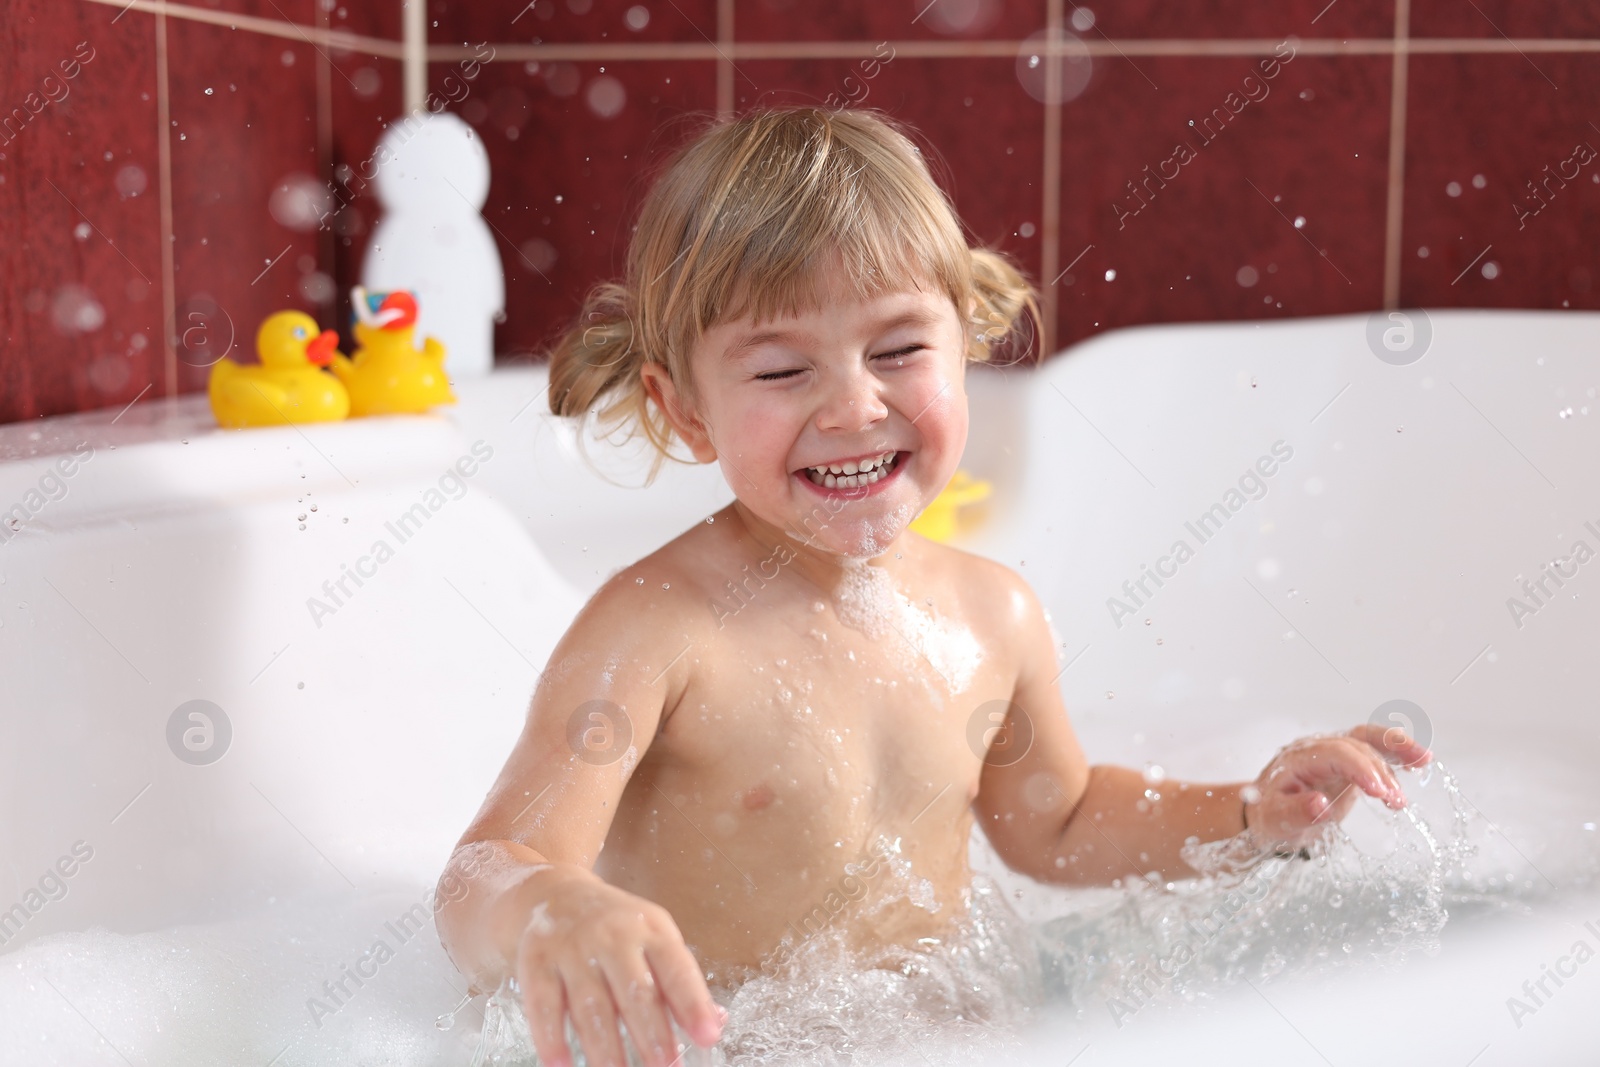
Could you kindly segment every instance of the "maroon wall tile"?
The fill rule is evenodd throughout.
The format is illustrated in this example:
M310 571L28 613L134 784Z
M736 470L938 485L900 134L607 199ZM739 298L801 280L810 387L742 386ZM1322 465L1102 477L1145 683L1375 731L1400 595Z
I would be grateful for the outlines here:
M182 388L203 389L212 363L223 354L231 336L234 360L253 361L255 330L268 314L289 307L316 312L317 306L300 291L303 268L316 265L318 212L308 195L325 189L317 152L316 53L310 45L184 20L169 20L175 290Z
M1600 5L1572 0L1473 0L1472 4L1458 0L1413 0L1411 10L1411 32L1413 36L1515 38L1538 37L1571 37L1600 38Z
M1020 40L1043 28L1046 20L1046 0L875 0L871 3L816 4L802 0L735 0L734 40L771 42L840 40L847 41L952 40Z
M1074 4L1067 0L1067 28L1086 40L1109 38L1179 38L1184 39L1259 38L1280 39L1292 34L1305 38L1392 37L1394 30L1394 0L1290 0L1269 4L1254 0L1193 0L1178 5L1167 0L1119 0L1115 3Z
M1414 56L1410 59L1406 193L1404 203L1402 301L1407 306L1526 307L1600 308L1600 154L1581 165L1579 161L1600 150L1600 112L1592 104L1600 95L1600 55L1542 55L1531 57L1560 88L1554 89L1519 56L1513 55Z
M1261 60L1245 57L1140 59L1138 66L1115 60L1099 65L1082 95L1063 106L1061 261L1065 274L1055 281L1059 302L1058 345L1119 326L1165 321L1272 318L1345 312L1381 306L1391 63L1384 57L1319 57L1297 54L1269 81L1258 78L1250 91L1261 97L1209 132L1189 126L1227 104ZM1188 144L1194 158L1179 162L1177 145Z
M361 258L370 233L379 215L379 204L365 176L373 173L374 150L388 123L399 117L403 104L403 73L400 61L332 50L330 86L333 126L331 169L336 210L328 219L316 270L322 276L302 282L315 293L331 291L332 300L319 306L319 319L342 333L345 353L352 351L350 290L360 282Z
M514 359L538 351L575 319L585 294L596 281L621 275L628 236L652 168L700 122L710 119L715 107L715 66L711 62L642 62L555 64L497 62L486 64L458 110L484 140L491 162L491 188L483 215L495 233L506 277L506 320L496 331L496 353ZM452 65L432 63L429 77L437 88Z
M879 109L910 126L974 240L1009 253L1036 280L1040 269L1042 237L1043 105L1023 91L1012 58L923 59L894 56L874 68L869 61L829 60L749 61L738 64L743 76L736 79L736 99L741 112L756 106L819 105L849 93L858 106Z
M702 43L717 40L717 0L674 0L670 3L609 0L433 0L428 4L430 41L437 43L517 42L623 44L646 42Z
M36 0L16 0L1 21L0 118L13 124L0 132L0 213L6 237L0 246L0 422L128 403L153 381L160 390L163 364L154 33L151 16L131 13L116 21L117 9L89 4L56 5ZM77 56L93 56L66 79L59 65Z

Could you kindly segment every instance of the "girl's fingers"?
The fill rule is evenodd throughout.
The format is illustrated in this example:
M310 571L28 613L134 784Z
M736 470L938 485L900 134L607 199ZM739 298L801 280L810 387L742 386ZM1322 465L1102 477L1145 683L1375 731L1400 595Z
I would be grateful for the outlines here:
M1294 770L1306 785L1336 798L1349 786L1360 789L1380 799L1390 800L1393 795L1390 785L1380 772L1381 762L1370 747L1348 738L1332 738L1318 745L1298 750L1292 757Z
M563 1026L566 1009L564 994L560 980L553 970L540 964L525 965L519 969L519 980L523 990L523 1004L532 1039L539 1061L552 1067L570 1067L572 1061Z
M646 958L657 979L659 989L680 1025L699 1046L710 1047L720 1038L722 1026L726 1019L726 1012L713 1001L694 957L680 939L662 940L646 946Z
M1416 767L1425 765L1432 760L1432 752L1412 738L1403 730L1397 727L1384 727L1376 724L1368 723L1356 727L1349 731L1349 736L1369 745L1382 755L1385 760L1401 766Z
M607 985L598 969L590 963L580 963L574 967L562 970L566 988L568 1010L588 1062L593 1067L626 1067L616 1009Z
M669 1025L665 1006L659 995L654 977L641 954L627 964L620 960L605 960L604 968L614 1001L620 1010L629 1035L646 1067L669 1067L677 1054L676 1042Z

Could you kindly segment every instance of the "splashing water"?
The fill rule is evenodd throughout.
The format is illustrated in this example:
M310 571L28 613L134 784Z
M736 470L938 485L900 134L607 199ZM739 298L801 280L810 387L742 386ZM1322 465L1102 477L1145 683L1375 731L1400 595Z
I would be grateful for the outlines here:
M1028 1021L1042 998L1036 960L1026 925L1005 903L995 882L979 873L965 893L967 913L954 924L952 937L921 939L916 946L853 952L847 945L848 926L869 925L910 896L913 905L933 910L930 885L916 875L908 861L891 853L888 866L889 891L800 942L786 941L763 968L711 993L730 1015L718 1045L708 1050L697 1047L673 1024L684 1067L827 1067L901 1059L938 1064L947 1062L948 1048L965 1039L983 1038L990 1049ZM471 1067L534 1067L537 1063L515 981L508 978L490 999L482 1039ZM576 1067L587 1067L569 1019L566 1031ZM630 1067L640 1067L631 1044L625 1041Z
M1448 829L1436 829L1413 807L1379 816L1386 839L1364 849L1341 827L1331 827L1304 851L1309 858L1266 853L1248 834L1184 850L1200 877L1166 886L1136 879L1124 887L1075 891L1069 905L1046 903L1047 914L1023 920L991 877L976 871L956 935L941 942L851 954L838 928L824 931L741 983L712 991L730 1015L722 1041L702 1051L678 1033L684 1067L841 1067L848 1064L972 1063L972 1043L981 1038L986 1056L1023 1046L1018 1031L1044 1008L1082 1018L1107 1011L1118 1026L1156 1001L1198 999L1243 981L1266 982L1288 972L1309 972L1358 960L1388 964L1437 950L1450 904L1486 899L1467 868L1476 823L1453 777L1435 760L1420 782L1437 778L1451 811ZM514 981L507 980L490 1000L484 1034L472 1067L526 1067L535 1063ZM912 897L916 875L904 861L893 865L891 897ZM871 924L874 913L864 908L835 924ZM576 1067L586 1064L568 1023Z

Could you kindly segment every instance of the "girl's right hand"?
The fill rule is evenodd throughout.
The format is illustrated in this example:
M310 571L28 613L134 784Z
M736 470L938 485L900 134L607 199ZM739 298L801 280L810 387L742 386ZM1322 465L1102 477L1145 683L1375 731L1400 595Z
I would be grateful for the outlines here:
M646 1067L670 1067L680 1057L668 1012L697 1045L710 1048L719 1038L728 1014L712 1000L704 977L670 914L663 907L610 885L586 869L553 864L532 876L541 896L518 943L514 970L522 991L523 1005L539 1061L551 1067L572 1067L563 1022L569 1013L590 1067L626 1067L619 1022L624 1023Z

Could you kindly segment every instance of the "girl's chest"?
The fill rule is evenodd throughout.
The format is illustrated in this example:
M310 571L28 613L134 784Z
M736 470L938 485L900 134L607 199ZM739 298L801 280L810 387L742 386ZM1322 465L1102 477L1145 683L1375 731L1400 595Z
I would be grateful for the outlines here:
M929 613L902 611L867 633L820 614L807 627L764 628L753 618L715 661L698 663L693 682L662 731L663 756L674 763L691 765L750 812L802 805L815 809L839 806L886 815L949 783L968 793L981 768L985 730L991 729L987 708L1010 697L1015 676L1004 650L990 649L970 628Z

